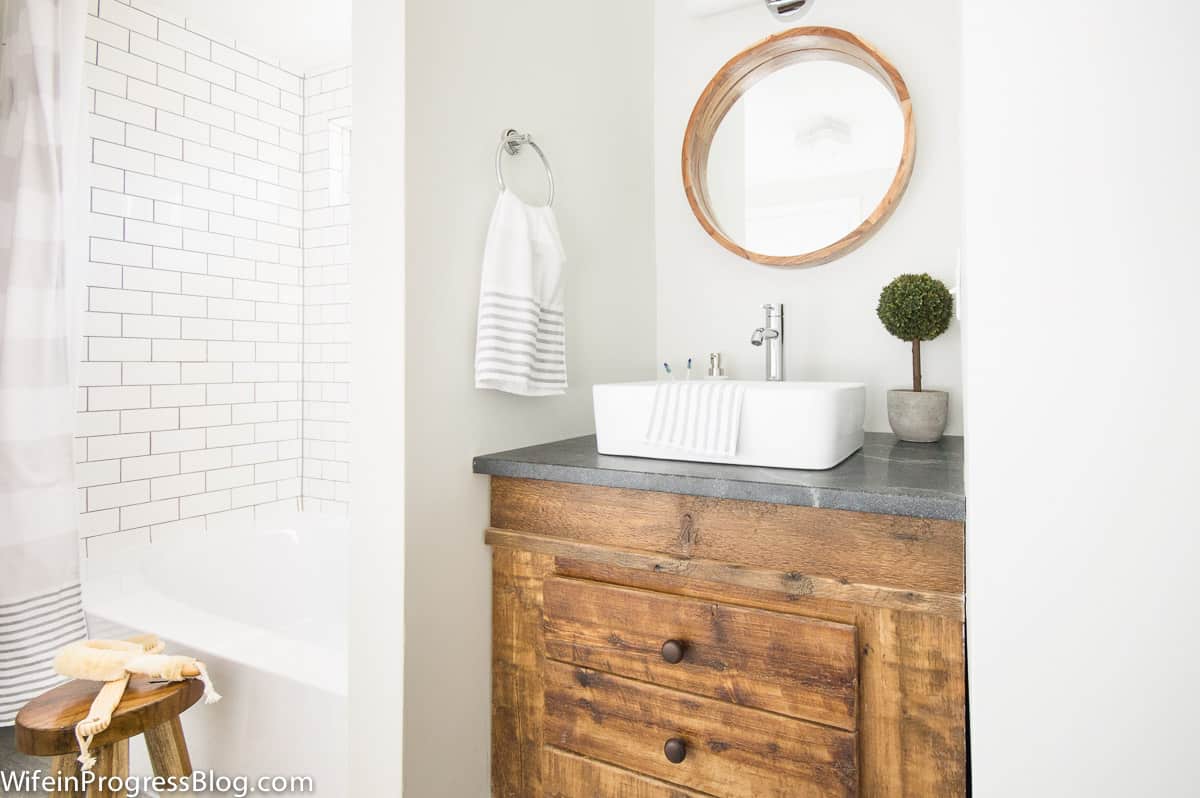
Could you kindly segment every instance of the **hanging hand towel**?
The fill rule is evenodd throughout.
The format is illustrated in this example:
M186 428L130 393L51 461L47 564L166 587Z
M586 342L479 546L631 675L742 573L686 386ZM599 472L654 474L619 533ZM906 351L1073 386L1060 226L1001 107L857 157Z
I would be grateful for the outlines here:
M646 435L646 443L674 448L684 452L708 456L731 457L736 455L744 390L744 386L731 382L665 382L657 384Z
M483 260L478 316L475 368L477 388L499 390L525 396L563 395L567 387L565 359L565 322L563 296L563 268L565 259L552 209L530 206L506 189L500 195L492 215Z

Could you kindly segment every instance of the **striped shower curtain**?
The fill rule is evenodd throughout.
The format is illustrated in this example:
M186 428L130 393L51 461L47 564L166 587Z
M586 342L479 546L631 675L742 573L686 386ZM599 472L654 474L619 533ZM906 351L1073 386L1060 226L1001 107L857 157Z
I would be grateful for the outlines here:
M24 702L60 681L51 670L51 658L60 646L86 635L80 596L77 501L73 475L74 371L76 331L75 252L81 122L81 88L86 10L83 0L2 0L4 46L0 48L0 726L9 725Z

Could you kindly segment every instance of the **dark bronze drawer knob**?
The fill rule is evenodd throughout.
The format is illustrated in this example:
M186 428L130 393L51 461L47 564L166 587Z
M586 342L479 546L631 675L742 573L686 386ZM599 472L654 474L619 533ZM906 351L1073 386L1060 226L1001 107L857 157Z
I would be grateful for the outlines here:
M674 764L678 764L684 761L687 752L686 743L682 738L674 737L667 740L664 746L664 752L667 760Z
M676 639L666 640L661 649L661 656L667 662L673 664L679 663L683 659L685 647L684 642Z

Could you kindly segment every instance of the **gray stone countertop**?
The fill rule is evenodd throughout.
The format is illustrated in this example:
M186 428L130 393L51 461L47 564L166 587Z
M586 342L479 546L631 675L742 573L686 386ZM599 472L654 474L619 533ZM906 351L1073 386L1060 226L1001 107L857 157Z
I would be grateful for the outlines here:
M832 469L820 471L784 469L604 455L598 453L594 434L477 457L472 461L475 473L491 475L784 504L959 521L964 520L963 438L949 435L936 444L906 443L889 434L867 433L863 448Z

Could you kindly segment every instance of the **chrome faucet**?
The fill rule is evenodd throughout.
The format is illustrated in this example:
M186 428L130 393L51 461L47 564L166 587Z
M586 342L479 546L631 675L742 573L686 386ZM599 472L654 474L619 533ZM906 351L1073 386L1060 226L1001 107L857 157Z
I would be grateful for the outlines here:
M783 305L764 304L763 308L765 312L765 325L756 329L751 336L751 344L755 346L763 346L765 341L765 380L770 381L784 381L784 332Z

